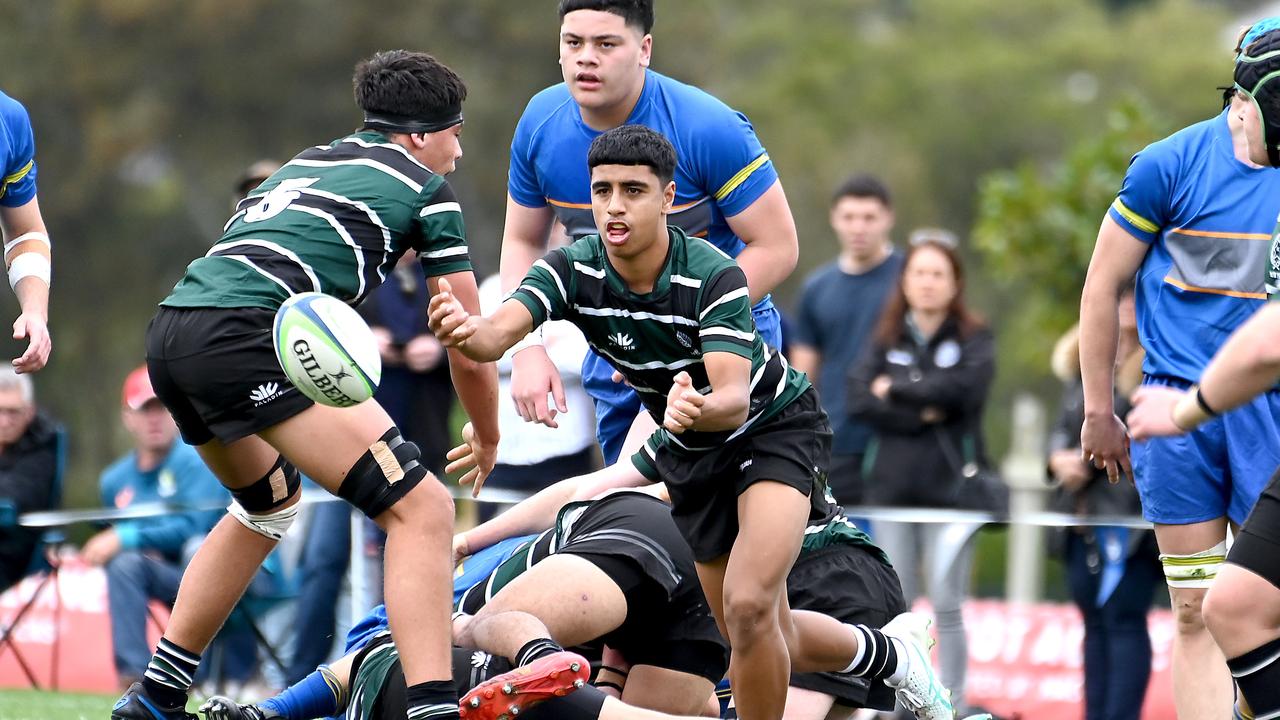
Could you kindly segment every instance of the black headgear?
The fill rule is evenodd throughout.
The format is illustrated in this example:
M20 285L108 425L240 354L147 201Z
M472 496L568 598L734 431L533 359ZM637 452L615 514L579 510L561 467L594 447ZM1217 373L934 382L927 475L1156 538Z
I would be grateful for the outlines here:
M452 105L440 108L420 116L407 116L384 112L366 111L364 119L365 127L400 133L431 133L441 131L463 122L461 101Z
M1280 29L1271 29L1250 40L1237 56L1234 75L1234 89L1244 93L1254 104L1264 129L1264 142L1271 167L1280 167ZM1263 107L1271 109L1270 114ZM1250 32L1245 37L1249 39Z

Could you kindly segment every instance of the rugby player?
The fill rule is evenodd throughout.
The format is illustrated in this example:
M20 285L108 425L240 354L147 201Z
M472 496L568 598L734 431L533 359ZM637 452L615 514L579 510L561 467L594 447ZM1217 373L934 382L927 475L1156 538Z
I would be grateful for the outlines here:
M1242 524L1280 458L1280 393L1269 391L1181 437L1128 442L1125 427L1113 412L1113 388L1119 299L1124 288L1136 279L1136 310L1141 344L1146 351L1143 386L1187 389L1203 372L1209 360L1225 341L1266 299L1260 268L1280 205L1280 174L1266 168L1267 154L1256 145L1260 123L1256 103L1240 81L1274 58L1259 60L1241 52L1234 67L1237 84L1228 90L1223 113L1156 142L1134 156L1117 198L1102 221L1081 300L1080 343L1086 413L1080 442L1084 456L1116 481L1122 473L1135 479L1145 518L1153 523L1176 620L1172 660L1174 703L1180 718L1216 720L1229 715L1234 692L1223 654L1205 628L1201 605L1225 558L1227 526ZM1274 18L1259 22L1241 36L1239 48L1246 48L1278 23Z
M242 201L215 246L190 265L147 329L146 355L153 386L183 433L235 498L187 568L170 620L143 680L130 688L113 709L112 718L159 720L194 717L183 710L200 656L260 565L296 517L301 471L372 518L387 531L385 594L407 681L407 716L412 720L456 718L458 707L450 672L449 617L449 551L454 508L448 491L420 464L418 447L404 439L384 410L372 400L345 409L312 403L287 381L272 348L272 323L279 304L295 293L319 290L355 305L376 287L405 252L416 252L433 289L448 283L451 299L475 310L479 306L459 205L444 177L459 159L465 85L455 73L429 55L399 50L377 54L357 66L354 78L355 99L364 113L363 130L298 154ZM463 432L473 461L463 479L478 490L496 455L496 369L451 351L451 368L459 397L473 423Z
M45 365L51 350L51 342L47 326L49 289L51 277L51 245L40 210L37 196L34 136L27 110L17 101L0 91L0 229L4 245L4 258L10 284L19 302L20 314L13 324L14 340L26 339L29 345L22 355L11 362L18 373L36 372Z
M834 521L838 509L825 498L825 471L830 451L831 428L806 377L788 367L783 356L763 342L754 325L745 275L735 262L716 247L665 223L675 200L676 149L661 134L640 125L626 125L600 134L588 152L592 209L598 232L539 259L507 301L488 318L469 313L444 286L429 306L429 323L443 343L478 361L492 361L544 321L564 319L578 325L596 352L608 360L637 392L653 421L663 423L632 461L648 481L665 481L672 500L674 520L692 549L702 587L732 652L730 675L743 718L778 718L783 712L791 669L848 673L886 679L909 709L924 718L951 718L955 711L927 660L924 620L907 613L881 630L844 624L820 613L790 611L784 582L802 546L820 548L857 529ZM469 463L461 447L454 452L455 464Z
M512 290L548 248L549 227L558 219L573 240L595 232L586 159L590 143L603 132L626 123L645 125L665 135L677 149L676 194L668 221L690 236L702 237L738 261L747 278L756 326L765 344L781 348L780 318L768 294L794 270L798 257L797 234L790 208L774 166L747 119L710 94L650 70L654 17L653 0L560 0L559 62L564 82L542 90L530 100L519 121L512 142L500 270L504 292ZM583 361L582 383L595 402L597 433L605 464L617 462L633 421L642 424L643 437L654 430L634 390L612 378L614 367L593 351ZM562 384L535 331L513 356L512 394L523 419L555 426L555 413L567 411ZM547 406L550 392L556 406Z
M1280 718L1280 472L1275 473L1265 487L1239 533L1204 600L1203 613L1206 626L1223 655L1248 706L1237 706L1236 718ZM1135 439L1190 433L1272 389L1280 378L1280 303L1280 226L1272 237L1266 268L1266 289L1272 301L1242 325L1218 351L1195 385L1185 390L1155 387L1141 388L1127 421ZM1280 166L1280 59L1280 22L1271 22L1249 30L1232 90L1249 104L1255 119L1246 125L1250 160L1260 165Z

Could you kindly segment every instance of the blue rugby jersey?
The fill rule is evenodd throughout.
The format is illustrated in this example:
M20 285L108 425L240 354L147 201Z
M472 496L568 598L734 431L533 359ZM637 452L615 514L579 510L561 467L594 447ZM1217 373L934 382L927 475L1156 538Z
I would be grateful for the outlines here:
M1109 216L1132 236L1151 245L1137 275L1136 308L1141 343L1147 352L1143 370L1147 375L1195 381L1226 338L1266 300L1263 274L1258 272L1267 260L1270 240L1280 208L1280 171L1249 166L1235 158L1226 111L1216 117L1193 125L1143 149L1133 157L1117 199L1109 209Z
M28 203L36 194L36 180L37 170L34 158L35 152L34 136L27 112L21 104L0 91L0 205L7 207L19 207Z
M777 181L777 173L747 118L706 92L650 70L646 73L643 91L626 123L644 125L663 134L676 148L678 166L675 175L676 199L667 223L681 228L686 234L704 238L734 258L744 246L725 221L748 207ZM550 206L574 240L597 232L591 211L590 176L586 157L591 142L602 133L587 126L565 83L546 88L532 98L519 121L512 143L508 185L509 194L518 204L535 209ZM760 309L773 306L768 296L755 306Z

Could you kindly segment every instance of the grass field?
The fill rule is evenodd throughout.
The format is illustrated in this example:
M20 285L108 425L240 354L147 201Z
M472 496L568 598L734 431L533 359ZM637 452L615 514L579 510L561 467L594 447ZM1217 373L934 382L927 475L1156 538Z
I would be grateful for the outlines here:
M26 690L0 690L0 720L105 720L109 715L116 696L69 693L60 693Z

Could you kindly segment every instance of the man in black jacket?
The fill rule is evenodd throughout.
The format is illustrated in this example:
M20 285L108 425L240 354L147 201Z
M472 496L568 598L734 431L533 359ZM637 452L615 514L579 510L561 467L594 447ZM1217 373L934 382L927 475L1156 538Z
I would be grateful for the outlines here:
M32 382L29 376L16 373L11 367L0 367L0 507L9 506L17 513L49 509L57 499L54 495L57 466L58 427L56 422L36 409ZM26 575L38 543L39 533L34 530L0 525L0 590L8 588Z

